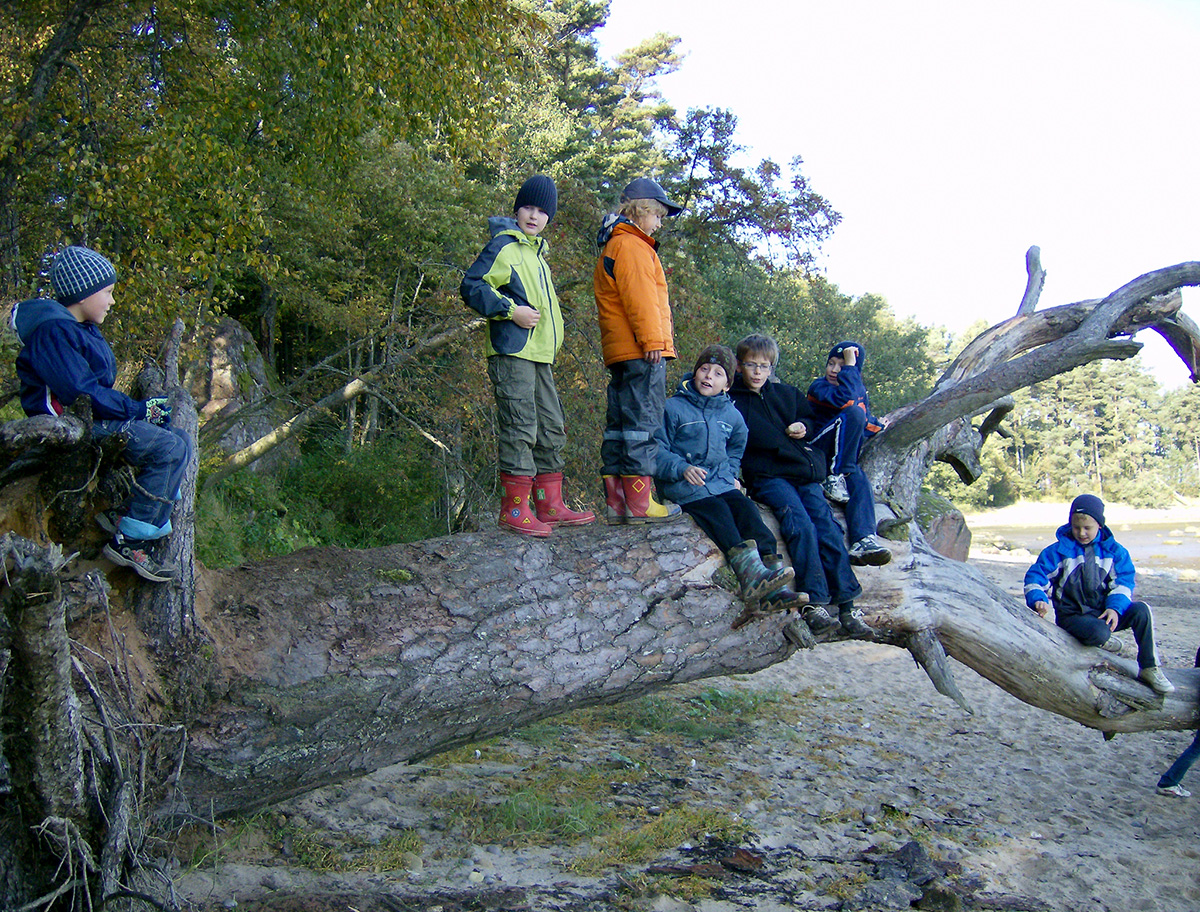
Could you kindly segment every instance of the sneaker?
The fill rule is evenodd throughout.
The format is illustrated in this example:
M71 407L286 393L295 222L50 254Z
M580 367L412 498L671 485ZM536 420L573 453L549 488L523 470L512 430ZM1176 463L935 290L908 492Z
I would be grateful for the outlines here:
M849 502L849 493L844 474L830 474L825 480L822 485L824 493L827 499L834 503L843 504Z
M145 579L154 582L168 582L174 579L178 572L177 568L171 564L154 560L145 548L145 542L128 540L119 534L103 547L103 554L114 564L130 568Z
M1191 797L1191 792L1177 784L1170 786L1158 786L1156 790L1158 794L1162 795L1183 798Z
M1110 634L1109 638L1097 648L1115 654L1120 654L1124 647L1124 643L1119 637Z
M839 622L844 632L853 639L874 639L873 631L863 620L863 615L860 609L839 610Z
M118 533L121 514L114 510L100 512L95 515L94 519L98 526L107 533L114 536Z
M859 566L866 565L881 566L891 562L892 555L889 549L879 544L873 535L867 535L857 541L847 550L851 564Z
M1168 694L1174 692L1176 688L1163 672L1160 667L1156 666L1142 668L1139 672L1139 679L1150 686L1153 690L1162 695Z
M814 635L819 636L837 629L840 625L829 614L824 607L817 605L809 605L800 613L803 619Z

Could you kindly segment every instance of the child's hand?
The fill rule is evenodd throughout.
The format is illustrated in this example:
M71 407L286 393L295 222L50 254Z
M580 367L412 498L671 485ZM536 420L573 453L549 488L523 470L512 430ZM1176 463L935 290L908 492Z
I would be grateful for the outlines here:
M657 364L661 363L662 357L662 350L653 350L644 352L643 359L650 364Z
M151 398L146 401L146 420L158 426L163 427L167 426L170 422L172 413L170 400L166 398Z
M855 366L857 361L858 353L857 347L853 346L849 346L843 349L842 356L845 365L850 366Z
M694 486L699 486L704 484L707 476L707 471L700 467L689 465L683 474L684 479L690 484Z
M800 439L806 436L807 430L805 425L801 422L797 421L787 426L786 431L787 435L795 439Z
M540 321L540 313L535 309L526 305L518 305L514 310L512 320L520 327L524 329L532 329Z
M1045 601L1037 601L1031 608L1042 617L1046 617L1050 609L1050 604Z
M1103 611L1098 617L1107 624L1111 631L1116 631L1119 621L1119 615L1113 609L1109 608Z

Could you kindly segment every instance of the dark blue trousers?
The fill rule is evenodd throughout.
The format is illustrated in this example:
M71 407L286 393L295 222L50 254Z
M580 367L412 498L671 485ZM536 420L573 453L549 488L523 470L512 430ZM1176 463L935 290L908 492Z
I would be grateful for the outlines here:
M188 434L176 428L162 428L148 421L131 419L126 421L100 420L93 423L93 436L99 439L118 433L126 435L128 442L121 456L137 468L135 487L119 525L119 531L127 538L135 540L153 540L171 533L170 516L188 465L192 457L192 444Z
M1144 602L1134 600L1120 617L1116 630L1132 629L1138 648L1138 663L1141 668L1157 666L1159 662L1154 644L1152 615L1149 606ZM1056 610L1056 623L1084 645L1099 646L1107 641L1112 632L1098 614L1062 614Z
M1162 776L1158 783L1158 787L1168 787L1178 785L1186 773L1197 759L1200 759L1200 729L1198 731L1192 742Z
M823 451L828 457L830 474L841 474L845 476L850 499L845 506L848 541L853 544L868 535L874 535L877 530L873 492L869 481L856 462L865 438L865 413L859 408L847 408L813 438L812 445Z
M750 488L751 495L772 510L777 520L795 572L796 588L807 593L811 603L840 605L858 597L862 591L849 560L841 528L836 522L819 484L794 482L785 478L758 478Z

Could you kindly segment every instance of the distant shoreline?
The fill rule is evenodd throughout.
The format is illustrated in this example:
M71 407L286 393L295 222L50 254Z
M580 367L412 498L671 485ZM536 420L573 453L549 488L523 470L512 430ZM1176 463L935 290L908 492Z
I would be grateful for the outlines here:
M970 513L964 512L965 521L971 530L999 527L1024 528L1044 527L1056 528L1067 521L1069 502L1040 502L1025 501L1001 508ZM1200 524L1200 501L1191 501L1186 503L1176 503L1164 508L1138 508L1118 503L1106 503L1105 516L1108 526L1163 523Z

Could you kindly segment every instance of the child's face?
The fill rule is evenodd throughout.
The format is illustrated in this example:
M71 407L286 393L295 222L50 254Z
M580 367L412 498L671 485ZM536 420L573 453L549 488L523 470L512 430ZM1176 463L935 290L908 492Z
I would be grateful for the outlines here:
M662 225L662 215L655 211L648 210L641 213L634 221L638 228L648 236L652 236Z
M747 360L738 362L738 367L745 385L753 391L759 391L765 384L769 378L773 365L768 356L760 352L747 353Z
M516 212L516 220L522 232L531 237L536 237L548 224L549 216L544 210L535 206L522 206Z
M830 383L837 384L841 368L843 367L845 362L842 358L836 356L832 356L828 359L825 371L825 377Z
M74 315L77 321L99 325L103 323L108 311L114 302L113 293L114 285L110 285L74 304L68 306L68 310Z
M1077 512L1071 516L1070 524L1073 538L1080 544L1085 546L1093 542L1100 530L1100 524L1094 518L1087 514Z
M717 395L728 390L729 382L725 369L721 365L713 363L706 363L697 368L693 375L693 386L702 396L709 397Z

